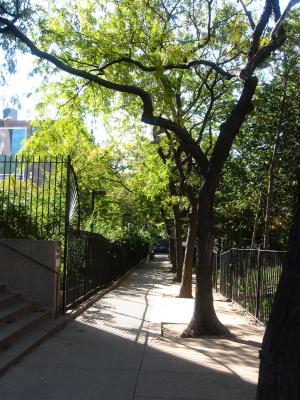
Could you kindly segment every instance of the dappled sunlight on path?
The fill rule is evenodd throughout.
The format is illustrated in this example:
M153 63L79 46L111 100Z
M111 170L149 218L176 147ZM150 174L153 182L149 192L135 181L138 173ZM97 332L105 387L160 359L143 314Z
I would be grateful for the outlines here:
M190 320L193 308L193 299L178 299L179 284L173 282L173 275L167 272L170 266L165 258L158 259L139 266L123 284L106 295L62 331L52 337L0 379L0 400L61 400L69 398L75 400L85 398L89 400L163 400L253 400L257 377L258 349L263 329L250 324L242 314L234 312L232 304L223 301L218 297L215 303L220 319L234 330L238 337L225 339L215 338L187 339L178 335ZM17 386L12 382L21 382Z

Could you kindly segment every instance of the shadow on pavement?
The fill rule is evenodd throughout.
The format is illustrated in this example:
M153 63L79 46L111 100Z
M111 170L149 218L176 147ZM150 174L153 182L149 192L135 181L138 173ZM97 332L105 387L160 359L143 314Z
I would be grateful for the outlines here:
M158 350L149 345L146 332L139 332L139 344L133 337L138 333L125 329L123 337L80 322L74 321L66 329L50 339L12 369L7 372L0 380L0 400L50 400L81 399L96 400L168 399L227 400L253 399L254 393L254 385L244 381L236 375L229 374L228 371L217 370ZM214 348L215 357L225 348Z
M72 322L62 331L50 338L0 378L0 400L171 400L254 400L255 384L242 378L238 372L240 365L249 369L250 373L257 363L251 345L240 346L240 342L227 339L196 339L166 338L160 336L160 321L157 314L167 301L172 306L174 301L169 294L163 297L162 289L173 285L172 276L166 272L165 260L153 261L135 271L123 285L110 293L90 308L77 320Z

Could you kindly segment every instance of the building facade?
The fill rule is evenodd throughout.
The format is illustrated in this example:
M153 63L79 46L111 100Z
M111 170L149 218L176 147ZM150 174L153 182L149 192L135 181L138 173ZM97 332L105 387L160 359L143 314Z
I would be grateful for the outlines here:
M11 108L7 108L3 110L3 118L0 122L0 157L7 156L15 156L22 149L23 141L28 138L32 135L32 129L29 122L24 120L18 120L18 115L17 110Z

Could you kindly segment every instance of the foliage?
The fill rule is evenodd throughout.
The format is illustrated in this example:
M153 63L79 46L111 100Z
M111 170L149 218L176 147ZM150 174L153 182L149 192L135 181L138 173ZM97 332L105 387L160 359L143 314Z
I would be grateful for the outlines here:
M162 166L158 169L160 162L155 147L147 140L140 137L134 142L124 143L120 140L111 139L106 146L100 147L95 144L92 135L88 133L81 119L64 116L55 120L35 121L35 134L26 143L23 153L24 157L34 155L35 159L39 157L65 157L70 154L73 166L77 175L80 194L82 229L100 233L112 240L119 240L138 236L148 240L158 235L162 230L159 207L167 207L167 200L165 205L161 201L165 190L167 173ZM93 191L97 193L100 189L106 193L102 196L94 195L94 209L92 210L91 200Z
M255 114L248 120L234 144L230 158L226 163L222 181L217 196L217 235L220 241L225 240L228 246L234 244L242 247L250 245L255 215L259 211L258 239L261 244L264 219L264 212L268 182L268 173L277 132L280 128L280 142L278 156L276 160L275 177L272 206L271 230L272 248L286 248L287 240L294 208L296 189L296 155L299 144L299 127L300 121L298 92L300 83L299 78L299 21L297 17L299 13L295 13L288 26L291 39L286 45L286 52L282 55L278 55L274 58L266 75L266 81L261 83L258 88L255 100ZM263 197L262 209L258 210L260 191ZM282 104L284 91L285 91L284 104Z
M25 205L21 203L17 205L13 203L13 192L5 192L5 194L0 192L0 202L1 206L0 223L0 238L16 239L28 238L41 239L45 237L40 234L39 230L38 225L32 218L27 209Z

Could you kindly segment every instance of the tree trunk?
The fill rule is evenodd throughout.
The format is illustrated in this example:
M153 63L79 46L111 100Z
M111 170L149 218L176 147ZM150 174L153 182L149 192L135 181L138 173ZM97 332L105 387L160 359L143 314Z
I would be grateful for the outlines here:
M186 247L184 259L181 286L180 290L179 297L186 298L192 298L192 273L194 260L195 244L196 239L197 235L197 209L196 204L191 206L191 209L189 215L189 226L188 230Z
M286 265L283 270L267 328L264 337L262 346L257 393L257 400L300 400L300 291L300 190L293 228L290 236L289 247Z
M269 169L268 182L267 198L265 216L264 238L263 249L270 249L270 224L273 192L275 173L275 169L277 158L278 151L280 143L280 139L282 132L283 113L285 105L286 99L287 81L286 77L284 81L283 95L280 104L279 116L278 120L276 137L273 149L272 157Z
M257 229L259 220L259 216L261 211L262 206L263 194L263 189L262 187L260 191L259 198L258 207L256 213L253 227L251 243L251 248L255 248L256 246L257 238Z
M198 201L198 246L196 270L196 287L194 311L192 318L188 326L182 334L182 337L198 337L204 335L215 335L220 336L227 335L231 335L229 330L219 321L214 310L212 286L212 261L213 239L213 205L215 192L218 186L224 164L228 157L233 141L246 117L253 110L252 100L257 84L257 77L251 77L245 82L243 91L238 102L224 122L220 127L220 132L211 157L210 166L204 181L200 187Z
M170 236L169 239L169 251L171 266L172 266L170 270L168 271L171 272L176 273L177 269L176 268L176 255L175 240L173 236Z
M181 218L180 213L179 206L175 205L177 206L173 206L174 223L175 239L175 244L176 252L175 250L176 258L176 274L175 279L177 282L181 282L183 264L183 260L182 239L182 233Z
M162 217L164 221L165 227L167 234L169 242L169 253L171 265L171 269L168 271L171 272L176 273L176 251L175 247L174 230L174 218L171 220L166 218L166 214L163 208L161 206L160 210Z
M229 330L221 324L216 315L213 303L212 280L212 261L213 239L213 229L212 225L213 215L213 195L206 190L204 185L200 190L198 202L198 247L197 256L196 279L196 292L193 316L190 323L181 336L184 337L198 337L204 335L230 335Z

